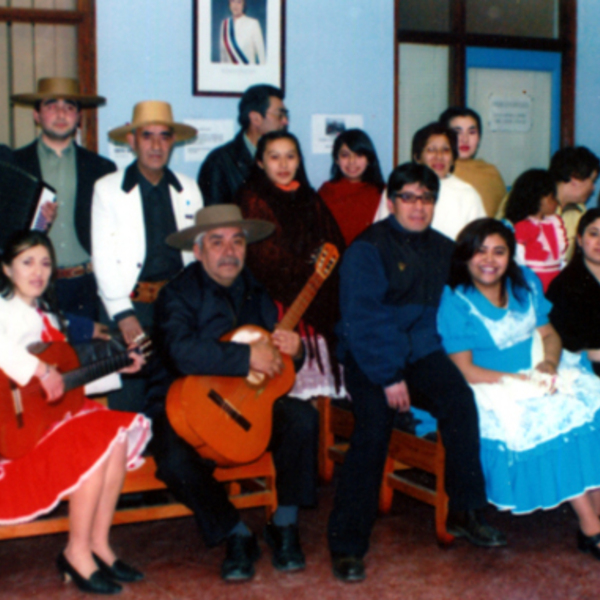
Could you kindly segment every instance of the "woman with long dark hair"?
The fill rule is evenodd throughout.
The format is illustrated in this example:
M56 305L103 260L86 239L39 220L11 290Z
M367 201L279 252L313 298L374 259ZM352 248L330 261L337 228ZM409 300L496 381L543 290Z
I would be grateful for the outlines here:
M438 327L446 351L473 389L479 414L482 462L489 501L500 508L518 514L553 508L566 501L570 502L579 519L578 548L600 560L600 521L597 514L600 502L600 462L596 459L600 445L600 381L589 372L583 369L577 356L561 352L561 340L548 319L550 304L544 297L539 280L531 271L515 264L515 238L508 227L493 219L481 219L470 224L460 233L453 256L449 283L444 292L438 316Z
M35 446L24 455L12 460L0 458L0 526L30 521L52 510L64 496L69 495L69 536L67 546L57 559L57 567L66 580L73 580L81 590L94 593L112 594L122 590L119 582L132 582L143 578L142 574L117 558L109 542L109 531L127 467L134 468L150 436L150 423L143 415L111 411L85 398L82 408L49 426ZM0 368L6 377L19 386L37 383L39 397L51 404L59 402L66 390L63 376L52 362L45 362L43 352L39 357L28 350L29 345L38 342L61 342L65 340L64 323L57 312L53 295L52 276L55 264L53 247L45 234L33 231L14 234L7 244L3 255L0 304ZM132 352L133 364L127 372L139 370L143 361ZM10 410L3 406L3 419L9 418ZM37 416L29 412L25 417L31 421Z
M563 340L564 347L573 352L583 353L590 361L594 372L600 377L600 208L589 209L580 219L577 230L575 252L570 262L551 284L547 292L547 296L553 305L549 318Z
M331 179L323 184L318 192L334 216L344 236L345 241L348 246L357 235L372 224L385 186L375 148L369 136L361 129L349 129L338 135L334 142L332 153Z
M262 219L276 224L274 233L264 240L248 247L246 262L250 270L265 287L283 314L291 305L314 271L314 255L326 241L335 245L341 253L345 249L344 239L334 218L323 201L310 185L302 167L302 156L298 140L293 134L285 131L273 131L261 137L258 144L254 165L248 180L238 192L236 200L245 218ZM337 268L324 283L306 312L299 330L308 346L309 356L318 367L316 371L325 375L324 379L310 377L306 384L297 386L294 392L306 397L334 393L339 384L339 375L335 356L333 328L339 319ZM320 336L326 346L324 353L318 345ZM298 381L302 380L306 366L299 374ZM338 385L333 385L332 375ZM330 360L333 368L327 367Z

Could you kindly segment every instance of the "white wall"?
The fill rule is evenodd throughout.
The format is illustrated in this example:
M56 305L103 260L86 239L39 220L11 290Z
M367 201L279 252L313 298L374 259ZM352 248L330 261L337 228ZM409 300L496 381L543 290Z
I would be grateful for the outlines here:
M286 56L286 102L292 113L290 130L300 137L312 185L318 187L327 177L330 161L328 156L311 154L310 137L310 120L313 113L358 113L364 116L365 128L375 142L385 175L392 169L393 143L393 63L394 49L393 0L287 0ZM97 0L98 66L98 92L108 97L108 105L99 111L100 153L107 154L108 148L106 134L109 129L130 120L133 103L143 99L165 99L172 103L176 118L236 118L238 100L234 98L193 97L192 92L192 3L187 0ZM600 156L600 70L597 65L600 54L600 2L596 0L579 0L576 102L576 143L586 145ZM179 148L174 154L171 167L195 177L199 164L183 162L183 153Z
M301 142L311 183L317 188L329 175L330 156L312 154L310 132L311 114L363 114L365 130L373 137L386 175L391 169L393 150L393 79L394 33L392 0L286 0L286 103L291 112L290 130L298 136ZM197 97L192 95L192 3L187 0L97 0L98 72L98 92L108 98L108 105L99 110L99 152L108 154L107 130L131 120L133 103L146 99L162 99L172 103L176 120L191 118L236 118L238 98ZM171 162L171 168L195 177L200 163L185 163L182 149L176 149Z

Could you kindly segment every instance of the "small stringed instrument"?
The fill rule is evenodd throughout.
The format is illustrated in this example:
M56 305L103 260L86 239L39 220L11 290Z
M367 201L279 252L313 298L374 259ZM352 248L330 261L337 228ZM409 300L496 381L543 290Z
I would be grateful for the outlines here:
M283 354L284 368L280 374L270 378L263 374L252 371L245 377L209 376L186 376L175 381L170 387L166 402L167 415L175 431L204 457L215 461L218 466L232 466L250 463L258 459L265 451L271 436L273 403L292 388L295 378L292 358ZM325 281L332 271L339 257L338 249L333 244L324 244L316 260L314 272L277 327L282 330L293 330ZM220 340L249 344L262 339L268 341L271 334L257 326L243 326L224 336Z
M19 386L0 370L0 458L17 459L31 451L53 424L65 418L69 413L74 414L80 410L84 402L84 392L82 386L103 376L121 369L130 364L129 350L81 367L74 349L66 342L36 343L28 349L47 364L54 365L62 373L65 389L64 395L56 401L48 402L39 379L34 377L26 386ZM139 344L139 351L144 352L150 344L149 340Z

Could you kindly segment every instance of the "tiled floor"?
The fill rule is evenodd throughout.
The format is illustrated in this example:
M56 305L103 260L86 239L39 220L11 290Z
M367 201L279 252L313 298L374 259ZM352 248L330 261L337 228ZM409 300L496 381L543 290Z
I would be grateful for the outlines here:
M127 586L120 598L125 599L275 599L388 599L535 600L582 600L600 597L600 562L578 552L575 546L576 520L568 507L524 517L514 517L488 509L489 520L506 532L509 538L508 548L492 550L477 549L462 541L446 551L437 547L433 530L433 509L408 498L397 496L391 516L378 519L367 560L367 580L359 584L344 584L332 578L325 538L326 521L332 503L333 486L322 488L319 509L301 511L301 534L307 559L307 571L296 574L280 574L271 567L269 549L262 542L263 556L257 566L257 575L251 583L227 585L220 580L219 570L224 548L207 550L201 542L191 518L117 527L113 531L114 545L125 559L146 572L147 581ZM0 598L19 599L23 598L66 599L86 597L69 584L65 585L58 578L53 561L65 542L64 534L40 538L0 542ZM256 531L260 531L264 523L263 511L253 510L245 514L246 521Z

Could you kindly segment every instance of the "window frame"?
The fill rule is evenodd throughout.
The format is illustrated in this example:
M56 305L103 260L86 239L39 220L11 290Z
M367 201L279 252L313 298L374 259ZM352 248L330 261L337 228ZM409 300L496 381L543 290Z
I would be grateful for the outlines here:
M466 0L449 0L451 11L451 32L417 31L402 29L399 22L400 6L401 0L395 0L395 8L394 21L395 25L394 90L394 164L398 163L399 128L399 44L404 43L412 43L448 46L451 51L450 68L452 73L451 78L449 105L465 105L466 97L466 47L481 47L556 52L561 54L561 101L560 124L560 147L574 145L575 110L576 54L577 19L577 0L559 0L558 22L558 38L546 38L466 33Z

